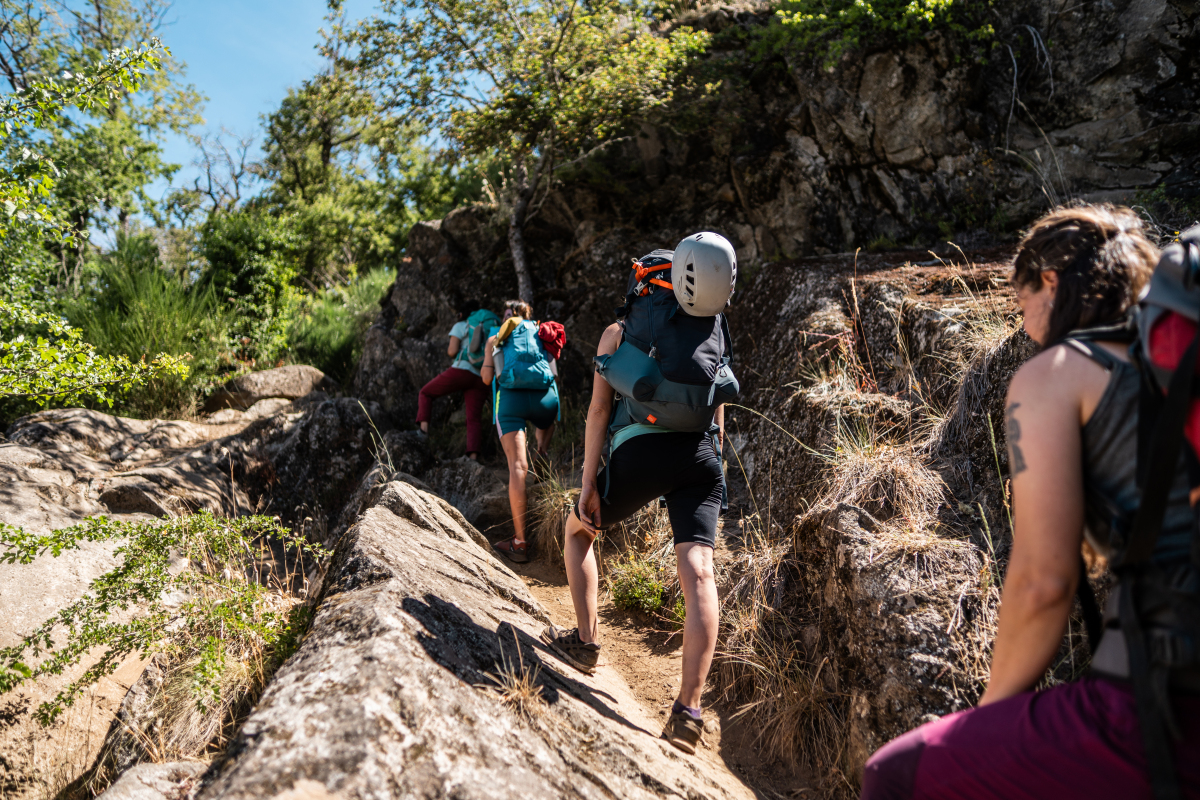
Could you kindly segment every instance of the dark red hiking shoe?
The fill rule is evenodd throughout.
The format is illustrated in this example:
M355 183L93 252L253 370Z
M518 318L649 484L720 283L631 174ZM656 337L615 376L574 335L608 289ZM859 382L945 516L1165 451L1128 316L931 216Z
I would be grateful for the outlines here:
M526 563L530 560L528 552L528 542L523 542L519 545L514 544L514 538L495 543L492 547L505 558L515 563Z
M577 629L561 630L550 624L543 632L541 637L544 642L569 664L584 673L590 675L594 674L601 648L598 644L582 642L579 638Z

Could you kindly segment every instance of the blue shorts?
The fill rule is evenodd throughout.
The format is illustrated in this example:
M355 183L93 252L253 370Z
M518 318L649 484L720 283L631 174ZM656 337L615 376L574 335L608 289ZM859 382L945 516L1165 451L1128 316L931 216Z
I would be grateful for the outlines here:
M556 383L544 390L525 390L497 388L494 400L496 407L496 426L501 437L507 434L525 430L527 421L532 422L538 429L545 430L554 424L559 414L559 398Z

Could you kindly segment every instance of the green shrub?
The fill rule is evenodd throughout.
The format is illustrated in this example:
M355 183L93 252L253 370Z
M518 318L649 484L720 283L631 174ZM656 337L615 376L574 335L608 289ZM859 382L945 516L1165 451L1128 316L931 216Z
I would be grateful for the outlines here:
M186 356L190 375L157 377L136 392L127 394L115 405L118 413L144 417L169 417L185 415L193 408L196 399L221 380L221 372L227 362L229 316L224 313L211 286L187 285L184 276L173 275L159 262L157 246L149 234L119 236L116 249L99 257L91 266L94 276L86 293L65 303L66 314L100 353L110 356L124 356L135 362L162 354L180 357Z
M904 42L912 41L932 30L945 29L970 41L990 40L994 35L994 29L983 17L990 3L986 0L810 0L783 0L777 4L776 23L761 29L755 49L758 56L781 52L791 53L802 52L820 58L826 68L834 65L846 52L883 39Z
M0 695L27 681L64 672L92 652L102 653L96 663L37 710L39 720L48 725L88 687L115 670L133 652L145 659L158 656L166 677L158 703L178 709L163 735L192 745L171 747L178 753L204 745L230 723L229 716L257 696L279 665L295 650L309 617L302 593L291 588L303 584L304 559L322 558L326 553L267 517L220 518L203 511L159 522L121 522L102 517L89 518L78 525L39 537L0 522L0 563L27 564L47 552L56 557L88 540L120 542L114 552L120 565L93 581L87 595L57 612L21 642L0 650ZM275 540L299 568L297 575L278 575L269 544ZM186 569L172 567L181 558Z
M48 312L56 309L57 295L51 288L57 265L43 244L44 232L35 225L13 225L0 238L0 300L17 301L30 310L38 312Z
M609 566L608 579L610 593L616 607L623 610L654 614L660 611L668 599L668 588L660 567L646 556L631 552Z
M287 334L300 295L291 284L297 275L300 241L289 216L276 216L251 207L213 215L201 229L198 250L207 263L200 275L199 284L214 291L217 301L229 309L231 316L231 335L238 346L237 358L252 368L263 369L274 366L287 350Z
M314 365L343 385L352 377L354 368L361 353L365 333L379 312L379 302L395 278L395 271L381 267L361 276L344 286L332 287L302 301L288 333L291 361Z
M183 379L189 374L183 358L159 354L150 358L132 361L123 355L105 356L83 338L81 331L68 325L59 314L37 312L16 302L0 298L0 419L9 419L51 404L59 405L92 402L112 406L114 398L122 396L132 388L152 380Z

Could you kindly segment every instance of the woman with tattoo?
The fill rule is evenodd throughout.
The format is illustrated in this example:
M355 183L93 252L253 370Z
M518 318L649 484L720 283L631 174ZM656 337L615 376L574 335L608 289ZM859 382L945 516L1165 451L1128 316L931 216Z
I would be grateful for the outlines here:
M1139 376L1123 343L1071 337L1072 332L1121 322L1147 282L1159 255L1131 211L1101 205L1058 209L1037 222L1020 244L1012 275L1027 334L1045 349L1019 369L1009 388L1006 416L1014 515L1013 543L1005 580L989 683L977 707L921 726L881 748L868 762L863 776L863 800L925 798L1052 798L1056 800L1152 797L1148 764L1120 628L1109 628L1093 659L1092 672L1077 681L1033 692L1060 647L1080 577L1080 546L1084 535L1101 553L1108 553L1112 525L1135 515L1140 497L1136 482ZM1180 798L1200 798L1200 693L1200 669L1171 675L1170 702L1179 733L1172 747ZM1181 463L1170 493L1166 516L1152 556L1156 565L1187 566L1193 524L1186 470Z

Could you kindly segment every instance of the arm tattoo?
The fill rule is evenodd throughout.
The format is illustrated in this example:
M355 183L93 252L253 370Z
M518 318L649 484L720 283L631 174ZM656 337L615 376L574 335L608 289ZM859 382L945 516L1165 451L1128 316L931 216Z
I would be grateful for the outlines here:
M1013 403L1007 407L1006 415L1007 442L1010 452L1010 473L1013 477L1026 470L1027 466L1019 443L1021 435L1021 427L1014 414L1021 404Z

